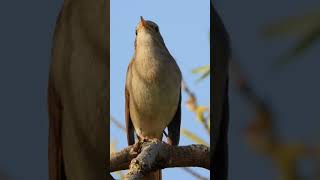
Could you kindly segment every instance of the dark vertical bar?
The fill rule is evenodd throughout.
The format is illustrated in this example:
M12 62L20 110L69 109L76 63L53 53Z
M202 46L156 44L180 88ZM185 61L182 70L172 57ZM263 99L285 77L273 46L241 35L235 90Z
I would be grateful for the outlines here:
M210 39L211 54L210 58L213 72L213 83L211 83L212 87L213 99L213 111L212 115L213 123L211 123L212 128L211 145L212 156L211 165L211 171L212 169L211 178L219 180L224 180L228 179L228 128L229 120L228 97L228 61L230 57L230 51L229 38L227 33L221 20L216 11L211 0L210 13L211 11L210 26L211 24Z
M108 126L106 127L107 129L107 145L106 163L106 167L107 171L105 172L110 172L110 163L109 165L110 159L110 135L110 0L105 0L106 6L105 4L106 10L106 20L105 18L106 26L106 38L105 36L106 42L106 56L105 60L107 61L106 64L106 100L105 105L106 103L106 108L107 114L106 112ZM106 178L108 179L112 179L111 174Z

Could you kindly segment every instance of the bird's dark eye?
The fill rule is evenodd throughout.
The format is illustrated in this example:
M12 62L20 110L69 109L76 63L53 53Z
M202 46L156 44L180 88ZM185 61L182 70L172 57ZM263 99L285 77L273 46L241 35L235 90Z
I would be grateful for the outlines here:
M136 36L138 32L137 33L137 29L135 32Z
M155 30L157 32L159 32L159 29L156 25Z

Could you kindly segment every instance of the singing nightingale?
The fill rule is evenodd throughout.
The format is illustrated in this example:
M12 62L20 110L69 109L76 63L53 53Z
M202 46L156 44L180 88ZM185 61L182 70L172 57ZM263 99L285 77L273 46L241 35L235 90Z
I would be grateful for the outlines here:
M129 145L134 144L134 131L139 139L155 139L162 140L162 135L166 127L168 127L168 144L174 145L178 145L180 136L181 112L181 82L182 76L179 67L167 48L161 35L157 24L151 21L145 20L142 17L136 28L135 51L132 59L128 67L127 72L125 88L125 100L126 122L127 140ZM161 171L157 170L146 175L144 179L152 180L161 179Z

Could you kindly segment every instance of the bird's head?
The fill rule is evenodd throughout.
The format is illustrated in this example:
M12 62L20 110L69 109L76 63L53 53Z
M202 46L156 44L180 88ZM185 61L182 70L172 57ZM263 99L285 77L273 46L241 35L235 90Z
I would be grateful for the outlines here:
M155 23L151 21L145 20L144 19L141 15L140 17L140 21L137 26L135 32L136 36L135 43L136 48L140 46L160 46L165 47L165 45L162 37L159 30L159 26Z

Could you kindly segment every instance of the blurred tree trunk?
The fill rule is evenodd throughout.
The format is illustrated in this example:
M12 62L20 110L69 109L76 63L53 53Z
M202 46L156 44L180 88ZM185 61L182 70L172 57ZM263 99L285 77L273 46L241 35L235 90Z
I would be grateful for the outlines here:
M211 62L213 62L213 82L212 86L213 96L213 129L213 135L211 136L213 144L212 147L212 161L211 163L213 172L211 175L214 179L221 180L228 179L228 123L229 119L228 98L228 61L230 57L230 51L229 38L227 33L222 22L215 9L211 0L211 15L210 22L211 26L210 37L211 57Z

